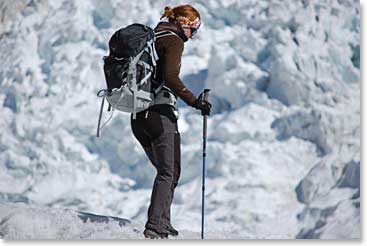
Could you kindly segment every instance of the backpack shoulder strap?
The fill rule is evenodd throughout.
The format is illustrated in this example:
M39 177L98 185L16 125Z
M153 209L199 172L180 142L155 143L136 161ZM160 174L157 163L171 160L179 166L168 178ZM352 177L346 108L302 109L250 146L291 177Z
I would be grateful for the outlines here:
M156 39L163 37L168 36L174 35L178 37L178 35L172 31L166 30L168 31L165 31L155 32L155 35Z

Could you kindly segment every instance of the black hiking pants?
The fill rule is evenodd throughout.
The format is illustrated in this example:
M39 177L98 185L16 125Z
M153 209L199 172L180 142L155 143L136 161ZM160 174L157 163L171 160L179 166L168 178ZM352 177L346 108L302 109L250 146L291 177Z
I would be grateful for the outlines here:
M177 125L177 120L170 105L155 105L147 110L137 113L136 119L131 118L131 127L134 135L142 146L149 159L157 171L153 187L148 213L148 220L145 226L146 228L153 229L159 232L163 230L170 222L170 207L172 203L175 187L177 186L180 175L181 167L180 138Z

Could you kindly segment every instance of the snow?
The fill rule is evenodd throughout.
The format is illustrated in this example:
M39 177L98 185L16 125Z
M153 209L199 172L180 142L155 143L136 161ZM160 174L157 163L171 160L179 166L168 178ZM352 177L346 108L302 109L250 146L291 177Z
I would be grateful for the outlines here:
M143 232L143 225L134 223L130 220L113 216L104 216L86 212L82 212L74 210L61 208L52 208L36 206L31 206L20 203L5 203L0 205L0 236L7 240L27 240L31 239L54 240L89 240L94 239L98 240L127 239L144 239ZM187 230L184 230L176 237L169 236L169 239L200 239L200 233ZM214 234L209 231L204 235L208 239L229 238L232 234Z
M197 93L204 88L209 88L213 111L208 122L206 208L206 229L210 238L276 239L305 238L350 239L360 238L359 180L361 127L360 122L360 4L356 1L301 1L253 0L249 1L189 0L202 14L203 26L196 37L185 44L181 76L190 89ZM119 0L97 1L24 1L1 1L0 11L4 16L0 21L0 116L0 184L1 238L142 238L141 232L145 222L155 171L131 132L129 114L117 113L99 138L95 137L100 101L96 96L97 91L105 86L102 57L108 53L107 40L116 29L137 21L154 27L168 1L125 1ZM172 222L182 233L181 238L199 238L201 215L202 115L180 102L180 117L178 123L181 134L182 172L172 208ZM82 223L75 210L129 219L133 223L122 227L113 221L106 224ZM103 120L110 116L105 107ZM168 3L173 6L181 3L176 0ZM23 226L25 221L34 223L29 227Z

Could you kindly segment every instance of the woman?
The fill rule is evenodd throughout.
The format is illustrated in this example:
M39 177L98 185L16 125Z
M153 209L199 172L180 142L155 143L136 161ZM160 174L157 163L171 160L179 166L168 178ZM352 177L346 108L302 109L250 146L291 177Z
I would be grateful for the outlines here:
M180 135L177 125L177 116L176 99L178 95L184 102L193 107L202 111L202 114L210 115L211 103L197 98L183 83L179 77L181 58L184 48L184 43L193 37L199 28L201 23L200 13L190 5L182 5L174 8L166 7L162 17L163 21L159 22L155 30L157 36L156 45L156 49L159 56L157 67L156 80L164 83L162 90L158 93L156 103L146 110L137 114L135 119L131 118L131 126L134 135L142 146L145 152L157 171L157 174L154 182L148 214L148 221L146 222L144 234L146 238L164 238L169 235L178 236L178 231L174 229L170 222L170 208L173 198L174 190L178 183L181 167L180 144Z

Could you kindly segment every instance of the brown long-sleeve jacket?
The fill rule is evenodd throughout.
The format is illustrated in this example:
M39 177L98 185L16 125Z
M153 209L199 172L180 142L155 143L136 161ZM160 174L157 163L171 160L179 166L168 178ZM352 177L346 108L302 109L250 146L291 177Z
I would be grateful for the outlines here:
M181 80L179 76L181 63L181 59L184 48L184 44L188 39L185 35L183 30L181 26L178 22L160 22L155 29L155 32L164 31L168 30L172 31L178 35L171 35L160 38L156 41L156 50L158 54L159 58L157 65L157 73L156 77L158 81L164 81L166 86L172 90L175 95L179 97L187 104L194 107L195 102L197 99L195 95L187 88Z

